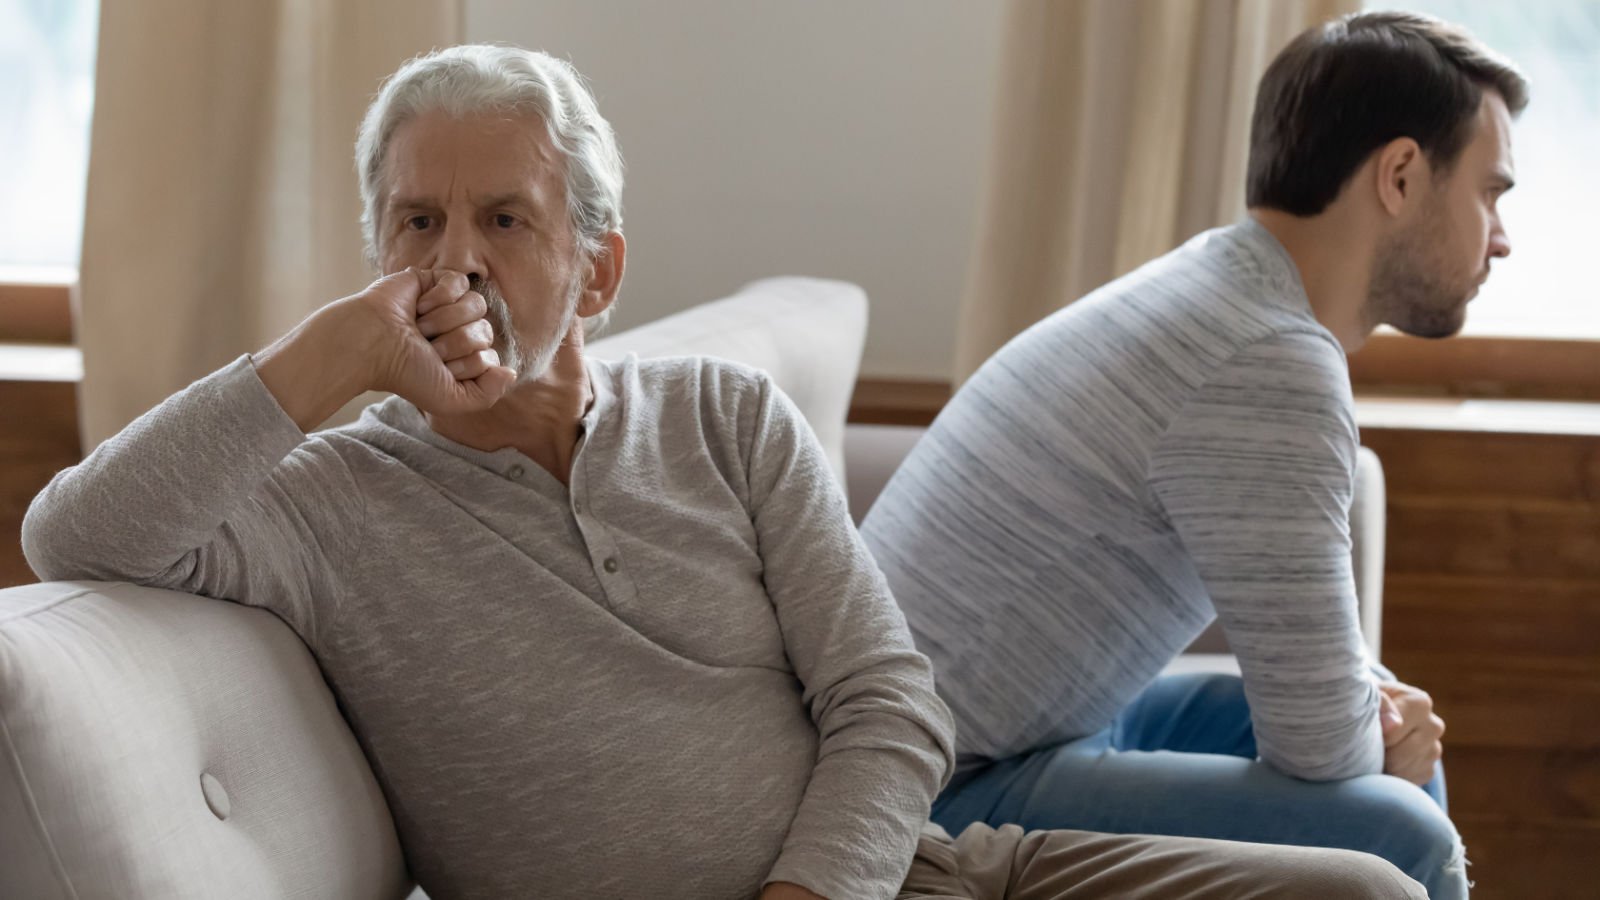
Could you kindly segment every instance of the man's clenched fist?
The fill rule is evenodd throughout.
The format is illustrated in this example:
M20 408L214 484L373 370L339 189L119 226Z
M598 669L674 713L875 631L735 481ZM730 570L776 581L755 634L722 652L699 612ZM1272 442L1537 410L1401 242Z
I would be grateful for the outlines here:
M365 290L320 309L285 336L252 357L262 382L301 429L310 430L360 394L371 389L396 393L429 414L458 414L488 409L511 389L516 375L500 363L483 296L471 290L467 276L457 271L408 269L378 279Z
M399 394L425 412L446 414L479 411L493 405L511 388L516 375L501 364L493 347L496 336L488 319L485 299L471 288L467 276L456 271L407 269L377 280L355 298L377 316L385 339L379 344L373 388Z
M1431 697L1420 689L1398 682L1379 683L1380 697L1380 719L1385 747L1384 772L1419 785L1425 784L1433 777L1436 765L1442 756L1442 737L1446 724L1433 710Z

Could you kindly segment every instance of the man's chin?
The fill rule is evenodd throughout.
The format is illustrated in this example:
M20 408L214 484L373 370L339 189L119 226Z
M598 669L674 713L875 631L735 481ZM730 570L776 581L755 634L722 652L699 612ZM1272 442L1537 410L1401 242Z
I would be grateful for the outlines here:
M1464 308L1457 314L1448 318L1440 317L1424 321L1412 321L1401 323L1387 323L1402 333L1414 337L1433 340L1449 338L1460 334L1465 324Z

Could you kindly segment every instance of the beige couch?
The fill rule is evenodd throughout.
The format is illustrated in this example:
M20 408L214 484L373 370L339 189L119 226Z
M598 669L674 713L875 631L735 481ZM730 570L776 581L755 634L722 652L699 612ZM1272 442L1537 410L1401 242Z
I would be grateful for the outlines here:
M308 651L288 628L268 612L203 598L119 583L45 583L0 591L0 898L20 900L123 898L320 898L396 900L412 889L383 796ZM861 510L911 444L916 432L844 426L865 333L866 298L851 284L803 279L772 279L751 284L739 294L592 344L595 355L709 353L765 367L810 420ZM1381 547L1381 483L1369 458L1358 525L1364 548ZM1378 560L1362 553L1365 616L1375 627Z

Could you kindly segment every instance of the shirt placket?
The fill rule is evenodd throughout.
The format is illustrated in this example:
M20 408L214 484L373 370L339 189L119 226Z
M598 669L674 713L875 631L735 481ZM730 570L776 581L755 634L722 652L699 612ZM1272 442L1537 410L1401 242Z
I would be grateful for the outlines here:
M594 572L605 594L607 605L614 611L630 604L636 597L637 589L618 546L610 531L593 508L586 469L588 436L592 433L596 420L596 413L592 411L582 419L583 432L575 451L568 488L570 511L582 537Z

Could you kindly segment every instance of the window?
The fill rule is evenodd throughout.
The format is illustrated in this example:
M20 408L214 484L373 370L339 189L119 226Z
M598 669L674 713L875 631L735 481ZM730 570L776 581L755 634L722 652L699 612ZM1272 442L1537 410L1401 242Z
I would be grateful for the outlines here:
M0 127L9 138L0 142L0 209L8 214L0 218L0 341L71 343L72 333L68 290L77 280L83 225L99 0L0 0Z
M0 141L0 207L9 213L0 219L0 281L49 283L74 280L80 250L92 104L98 0L0 0L0 126L11 139Z
M1513 250L1511 257L1495 263L1492 275L1471 307L1464 334L1474 337L1600 339L1600 282L1592 267L1600 233L1594 218L1600 211L1600 42L1600 0L1401 0L1367 3L1367 8L1412 10L1460 24L1497 51L1513 60L1531 82L1531 102L1513 129L1512 150L1518 185L1499 204Z

